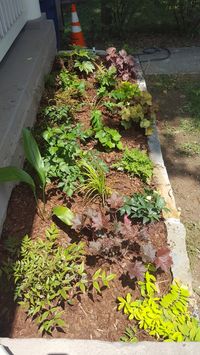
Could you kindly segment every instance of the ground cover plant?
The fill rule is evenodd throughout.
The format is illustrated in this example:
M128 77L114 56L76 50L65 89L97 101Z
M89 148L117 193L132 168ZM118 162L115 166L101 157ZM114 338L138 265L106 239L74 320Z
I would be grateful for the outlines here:
M0 322L1 334L10 336L12 327L12 336L28 337L46 335L67 337L112 340L119 340L126 329L126 336L135 340L134 325L117 311L117 296L127 300L126 294L133 294L134 299L138 298L138 281L141 288L141 294L145 298L144 291L152 301L148 292L156 289L154 277L160 285L160 299L169 292L172 280L170 270L172 260L166 238L166 234L162 211L166 209L165 202L156 189L153 179L153 166L148 154L147 140L146 135L152 131L155 118L155 113L151 95L140 91L133 74L133 62L124 51L116 52L116 67L105 58L98 58L85 49L75 48L69 53L64 53L55 60L54 87L47 85L34 129L24 131L24 148L27 152L28 170L29 176L34 183L34 195L27 184L21 184L14 190L2 236L1 284L4 285L5 293L0 298L0 303L3 314L4 324ZM137 334L138 340L157 338L160 330L156 329L156 334L145 332ZM10 166L0 170L0 182L10 181L4 174L9 172ZM124 77L117 66L121 64L128 77ZM16 319L11 319L17 306ZM16 217L11 213L16 210ZM179 312L186 312L183 307ZM147 306L143 303L141 309ZM190 340L196 339L196 334ZM8 306L9 301L13 307Z

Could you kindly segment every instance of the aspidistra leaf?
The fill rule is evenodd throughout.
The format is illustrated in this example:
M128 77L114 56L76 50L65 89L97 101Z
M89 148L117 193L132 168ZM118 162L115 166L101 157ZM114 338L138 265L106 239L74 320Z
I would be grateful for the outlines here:
M23 130L23 145L26 158L31 165L36 171L38 174L42 188L44 188L46 184L46 173L43 160L40 153L38 146L34 138L29 129L25 128Z

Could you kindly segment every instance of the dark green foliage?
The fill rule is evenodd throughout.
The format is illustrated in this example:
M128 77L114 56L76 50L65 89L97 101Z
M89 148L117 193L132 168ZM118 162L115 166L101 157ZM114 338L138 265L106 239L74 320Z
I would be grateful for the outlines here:
M116 129L112 129L103 125L102 114L101 110L96 109L91 112L91 122L92 128L94 132L91 132L91 135L95 134L95 136L94 136L101 144L106 150L114 149L116 148L120 150L123 148L121 141L121 136L117 130Z
M177 26L181 34L182 34L182 32L192 35L190 34L197 34L200 28L200 4L199 0L158 0L156 1L160 4L172 14L176 20Z
M125 203L124 205L120 210L121 215L127 214L129 216L134 219L138 219L142 220L143 224L156 221L159 221L161 217L162 210L166 210L165 204L165 200L155 191L147 189L146 189L144 193L137 193L135 194L131 197L126 197L125 199Z
M91 111L91 125L94 130L94 131L98 131L102 129L103 127L102 113L101 110L97 109L95 109Z
M122 170L128 172L133 175L140 177L143 181L148 182L152 178L153 172L153 165L147 154L138 149L134 149L128 150L130 149L126 148L122 158L120 161L112 165L112 167L119 169L117 170Z
M96 57L93 53L92 51L76 46L74 46L70 52L62 52L60 55L65 62L65 66L70 70L73 68L75 70L82 73L82 72L88 75L88 74L92 73L95 69L94 62Z
M103 129L98 131L95 135L95 138L97 138L103 147L107 150L114 149L116 148L122 151L123 147L121 140L121 136L117 130L116 129L112 129L108 127L104 127Z
M48 118L50 122L55 123L62 123L66 122L67 123L71 122L71 115L69 106L65 105L66 106L57 106L53 105L51 106L47 106L43 111L44 116L45 114L45 118Z
M80 96L84 93L85 89L85 84L84 80L80 80L77 75L69 73L68 71L63 69L61 71L59 75L59 79L60 85L63 91L67 90L72 95L73 93L73 96Z
M81 157L82 153L79 143L78 139L85 138L79 123L75 126L65 124L58 127L49 128L42 134L46 142L46 149L44 154L45 166L47 171L47 175L49 179L55 178L59 179L58 187L60 187L70 196L72 195L76 187L76 181L81 178L80 169L77 164L77 160Z
M114 66L110 66L108 69L102 65L100 66L99 66L98 70L96 73L95 77L97 82L99 86L98 93L99 96L103 96L108 92L114 88L117 82L116 79L116 69Z

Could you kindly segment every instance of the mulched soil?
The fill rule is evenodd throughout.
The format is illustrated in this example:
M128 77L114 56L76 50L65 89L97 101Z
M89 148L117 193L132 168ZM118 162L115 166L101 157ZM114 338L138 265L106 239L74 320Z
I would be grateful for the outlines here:
M81 236L57 220L53 218L59 229L60 233L59 243L67 244L76 241L85 241L87 245L87 253L86 266L87 272L93 274L95 270L102 266L106 270L118 275L109 288L104 290L101 295L95 295L91 297L84 295L78 296L74 301L74 305L65 307L64 319L66 323L65 332L54 331L53 336L58 337L118 341L129 322L121 312L117 312L117 304L116 300L118 296L124 296L131 291L134 300L139 296L139 292L135 281L130 279L126 272L127 264L133 260L134 256L138 256L138 247L135 242L136 236L141 238L141 243L145 244L150 240L156 249L167 244L165 226L163 221L152 223L145 226L137 221L132 226L132 231L123 239L124 245L123 251L115 251L114 254L110 253L113 246L109 244L109 238L105 238L102 255L94 252L90 247L91 238L88 232L81 231ZM2 243L9 236L20 239L27 234L32 238L43 237L47 228L52 224L52 208L57 205L64 205L69 207L75 212L82 212L86 207L86 202L80 194L76 193L70 198L57 188L57 183L53 182L46 187L46 195L45 220L41 219L37 213L35 201L29 187L24 184L20 184L14 188L10 200L2 235ZM18 338L35 337L41 337L36 325L31 319L27 319L25 310L13 302L13 289L5 287L5 293L0 294L1 316L4 322L0 322L0 335ZM122 195L131 195L136 192L142 192L145 186L138 177L130 177L126 174L111 169L107 176L108 186ZM147 150L147 142L142 130L134 127L126 131L121 130L123 144L130 148L137 147L143 150ZM158 273L157 277L161 294L168 289L171 278L171 274ZM122 156L121 152L116 151L107 153L100 152L101 158L109 165ZM89 108L78 112L79 121L83 123L84 127L88 127L89 117ZM46 91L41 101L41 108L46 105L50 93ZM87 207L94 207L101 208L98 200L87 202ZM39 113L36 125L36 131L43 126L42 117ZM152 340L141 331L139 336L141 340ZM90 143L83 149L92 149L94 145ZM44 207L40 199L39 206ZM1 258L4 252L1 247ZM118 124L112 122L111 126ZM155 187L153 182L150 187ZM110 122L109 117L106 118Z

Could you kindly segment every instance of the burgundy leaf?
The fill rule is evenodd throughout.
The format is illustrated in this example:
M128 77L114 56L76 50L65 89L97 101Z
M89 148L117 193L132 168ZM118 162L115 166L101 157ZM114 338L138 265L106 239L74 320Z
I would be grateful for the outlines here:
M123 235L125 235L132 232L132 223L130 219L129 219L127 215L125 215L124 218L124 223L121 223L119 227L119 232Z
M94 214L91 219L92 221L92 228L96 229L95 230L95 231L103 229L104 225L102 216L101 212L97 212L95 216Z
M110 197L110 198L107 199L107 203L110 205L111 209L118 209L123 205L124 199L124 198L115 192L113 192Z
M111 55L116 53L116 48L114 47L110 47L106 49L106 53L110 55Z
M123 49L119 51L119 55L123 57L123 58L127 57L127 52Z
M156 257L154 262L155 262L157 269L160 267L162 270L166 272L169 271L169 270L173 263L172 259L170 255L170 249L167 247L161 247L157 252Z
M130 54L127 58L127 64L131 65L129 66L134 66L135 62L134 64L134 60L132 56Z
M141 250L143 254L143 259L146 261L144 262L149 262L153 263L155 259L156 251L156 250L150 242L146 244L141 246Z
M130 263L128 266L128 272L131 278L135 278L134 277L138 280L143 281L144 279L145 274L146 270L146 268L142 262L136 260L135 263Z
M85 210L84 214L89 218L92 219L93 216L97 214L97 211L93 208L87 208L89 209Z
M82 226L82 216L80 214L76 214L72 221L72 226L70 227L76 231L79 231Z
M128 73L124 73L122 76L123 81L128 81L130 76Z

